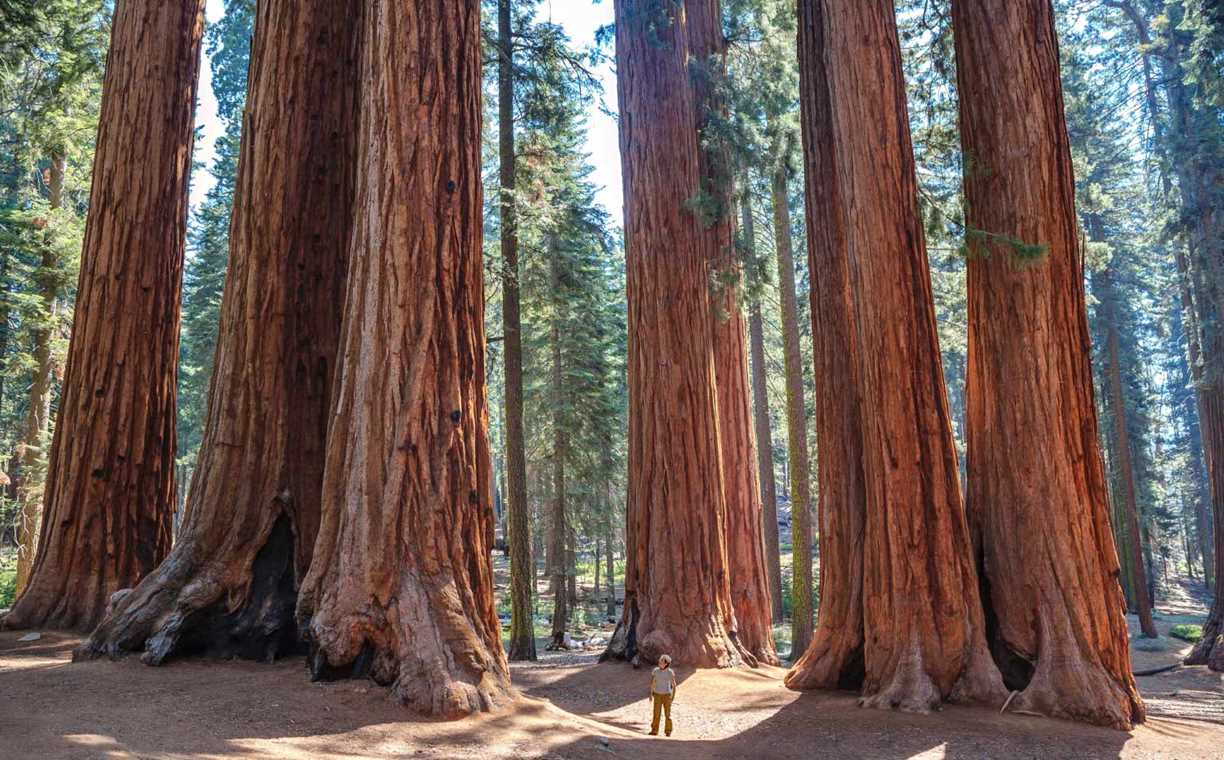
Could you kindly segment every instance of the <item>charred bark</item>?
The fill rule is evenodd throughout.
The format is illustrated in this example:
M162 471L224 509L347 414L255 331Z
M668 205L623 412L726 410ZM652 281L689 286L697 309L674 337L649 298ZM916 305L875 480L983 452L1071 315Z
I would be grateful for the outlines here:
M1118 560L1110 528L1105 473L1099 446L1083 285L1083 259L1078 237L1069 141L1065 124L1053 11L1049 0L956 0L953 5L963 151L967 157L965 188L968 235L969 348L967 378L968 503L975 531L980 537L984 600L990 615L992 648L1010 687L1022 690L1011 704L1035 712L1128 729L1145 715L1131 672ZM1001 44L1014 54L1000 56Z
M969 534L961 499L921 224L893 3L883 0L849 3L830 0L803 0L800 12L803 122L810 194L812 268L814 287L818 374L829 365L852 382L840 387L821 386L820 442L835 441L830 451L822 447L822 520L832 552L822 557L822 606L812 645L786 680L795 689L855 684L858 652L862 651L862 705L927 712L947 700L1001 703L1006 692L987 650ZM826 317L832 325L833 341L820 333ZM829 353L832 347L844 351L841 364Z
M326 0L264 0L259 4L250 67L250 83L230 236L230 257L206 427L188 498L190 509L177 543L166 560L119 603L78 652L79 656L144 651L144 662L157 665L173 655L205 654L270 660L302 648L294 618L298 584L309 568L320 518L320 496L353 205L355 104L350 84L356 75L355 17L351 10Z
M175 382L178 353L179 311L195 101L204 0L118 0L113 16L74 319L56 428L49 457L39 549L28 587L0 625L11 628L40 626L88 631L99 621L113 592L133 585L156 566L169 550L174 507Z
M311 676L368 675L417 712L453 718L502 705L513 695L493 601L493 581L488 538L492 513L484 361L485 344L481 255L481 61L480 4L475 0L376 0L365 9L361 24L357 185L337 383L329 431L322 494L322 518L311 567L299 595L298 618L309 628Z

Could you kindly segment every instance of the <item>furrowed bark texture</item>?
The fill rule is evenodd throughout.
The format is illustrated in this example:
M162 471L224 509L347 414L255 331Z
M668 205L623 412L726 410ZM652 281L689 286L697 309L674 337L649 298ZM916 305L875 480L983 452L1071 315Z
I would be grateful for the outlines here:
M322 520L310 570L299 598L298 619L308 624L313 678L368 675L417 712L453 718L504 704L513 693L494 606L489 538L492 512L484 362L485 345L481 256L481 63L478 0L377 0L366 8L363 16L356 200L337 384L323 481Z
M1013 707L1125 729L1143 720L1144 709L1131 674L1118 560L1109 522L1107 485L1099 444L1069 142L1065 125L1052 6L1048 0L958 0L953 3L963 146L966 157L965 194L971 256L968 267L969 331L967 385L968 505L981 546L985 603L990 614L992 647L1011 688L1023 688ZM1022 265L1012 241L1050 246L1042 259Z
M779 662L773 641L771 597L767 578L761 502L748 390L748 372L744 320L735 294L727 294L723 304L734 311L714 325L716 375L720 414L719 420L727 509L726 536L731 592L738 642L747 655L757 662L775 665Z
M805 144L827 140L817 148L808 182L825 182L829 188L813 202L812 210L830 212L831 218L817 217L811 226L838 243L826 255L845 268L845 296L832 299L835 308L848 301L850 314L835 314L853 333L850 356L858 393L865 510L861 551L864 673L861 704L926 712L946 700L1001 703L1006 692L988 653L967 524L961 500L921 224L893 4L887 0L805 0L801 5L801 29L806 97ZM787 678L792 686L836 685L832 674L845 675L848 656L838 663L826 639L817 634L808 653ZM834 602L856 590L844 586L827 590ZM827 261L813 266L814 279L820 278Z
M294 615L298 585L309 567L320 518L320 497L352 214L356 114L352 83L357 77L354 12L329 0L264 0L259 4L250 67L250 82L230 239L230 258L206 428L188 499L190 510L174 548L165 561L119 602L79 652L80 656L145 650L144 661L156 665L177 652L270 659L300 646Z
M763 321L759 299L754 299L750 305L749 325L754 426L762 504L762 529L765 548L766 570L770 593L772 622L779 625L783 622L783 607L777 509L777 498L772 455L772 436L770 422L764 348ZM755 229L750 194L746 192L743 204L744 237L755 252Z
M828 130L833 118L825 51L825 12L815 1L800 4L799 40L802 136L804 148L811 312L813 327L817 449L820 453L817 469L819 502L820 604L816 627L806 651L793 650L794 668L786 675L786 685L795 689L859 689L864 678L863 567L862 549L866 515L866 499L862 465L862 425L858 385L857 342L847 260L847 221L842 189L832 180L839 162Z
M701 186L702 162L697 129L699 111L689 77L690 36L683 7L664 6L649 0L616 0L616 24L621 147L625 188L629 346L630 418L626 596L623 617L604 657L653 660L668 652L683 666L735 666L743 657L735 640L725 532L726 514L719 435L710 266L717 253L717 236L706 232L696 214L684 206L687 194Z
M12 628L39 626L89 631L99 620L112 593L134 584L156 566L170 548L174 504L175 379L178 354L179 310L195 101L204 0L118 0L113 17L73 327L55 433L49 458L39 550L27 589L0 625Z
M498 0L499 59L498 80L499 161L501 230L500 249L502 257L502 303L505 389L504 396L506 449L506 533L510 548L511 626L508 657L512 661L537 659L532 606L534 586L526 477L525 439L523 413L523 368L517 224L514 192L516 185L516 160L513 118L514 84L511 0Z
M748 385L748 359L745 323L739 297L743 276L736 249L734 186L729 151L708 126L713 115L727 110L712 86L726 74L726 44L723 36L720 0L687 0L686 7L692 55L689 76L695 91L697 110L696 129L703 148L700 154L702 190L717 203L718 216L704 231L713 249L711 264L715 291L713 307L714 324L712 332L719 415L718 423L727 515L726 534L729 573L734 619L728 623L749 664L779 662L773 642L772 621L761 521L762 508Z

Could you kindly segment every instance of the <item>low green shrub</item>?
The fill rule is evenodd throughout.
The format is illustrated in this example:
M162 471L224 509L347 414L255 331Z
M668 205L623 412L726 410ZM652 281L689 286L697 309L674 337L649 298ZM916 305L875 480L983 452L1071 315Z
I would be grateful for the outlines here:
M1203 635L1203 629L1201 625L1187 624L1179 624L1171 627L1169 634L1170 636L1192 643L1196 643L1202 639Z
M10 607L14 601L16 582L16 569L15 568L0 568L0 609L4 609Z

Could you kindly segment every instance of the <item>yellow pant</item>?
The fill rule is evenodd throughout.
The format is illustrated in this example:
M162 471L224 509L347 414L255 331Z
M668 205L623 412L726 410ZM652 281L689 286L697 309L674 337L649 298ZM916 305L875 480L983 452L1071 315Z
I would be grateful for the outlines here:
M674 694L664 694L652 693L653 711L651 729L651 734L657 734L659 725L661 711L665 716L665 732L669 737L672 732L673 727L671 716L671 707Z

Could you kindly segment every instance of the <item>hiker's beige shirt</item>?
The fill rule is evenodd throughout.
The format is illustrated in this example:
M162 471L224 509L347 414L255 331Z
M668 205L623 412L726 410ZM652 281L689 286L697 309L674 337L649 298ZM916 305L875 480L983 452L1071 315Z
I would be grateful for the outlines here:
M672 694L675 686L675 676L674 672L670 667L666 669L655 667L652 672L652 693L657 694Z

